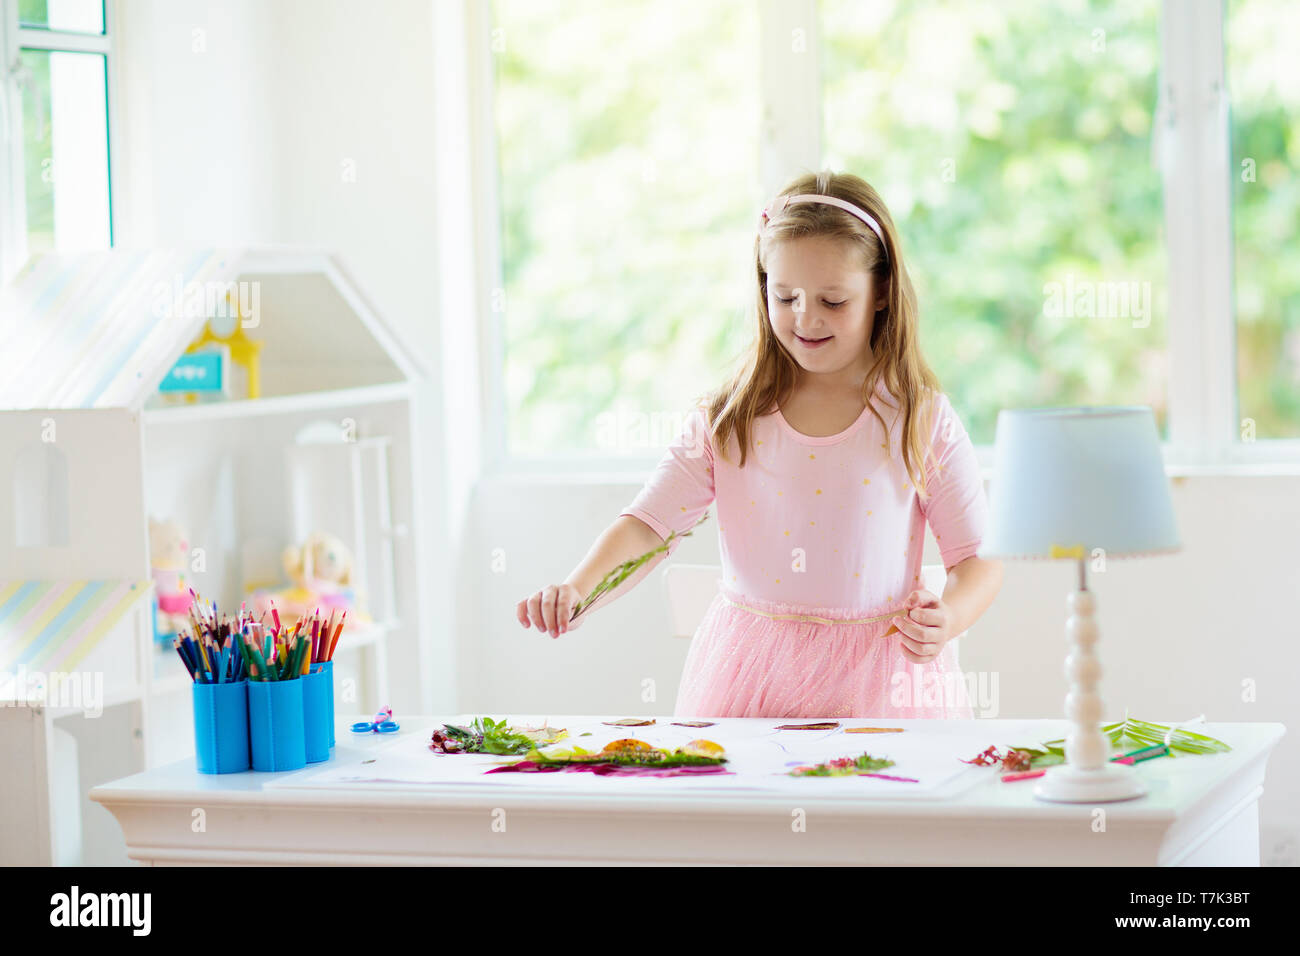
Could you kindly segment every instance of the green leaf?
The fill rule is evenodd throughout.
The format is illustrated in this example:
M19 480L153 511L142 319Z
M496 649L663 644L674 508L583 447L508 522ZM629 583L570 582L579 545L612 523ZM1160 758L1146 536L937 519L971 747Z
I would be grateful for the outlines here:
M876 758L866 752L854 758L842 758L838 760L824 762L804 768L795 768L789 771L789 776L814 776L819 777L842 776L850 776L878 771L893 766L895 762L887 758Z
M1169 726L1140 720L1130 717L1122 721L1104 725L1100 728L1107 736L1113 746L1123 748L1125 741L1138 746L1162 745L1166 734L1170 734L1170 757L1174 756L1174 751L1199 755L1231 751L1231 747L1218 739L1181 728L1172 730ZM1064 758L1064 738L1045 742L1041 745L1050 753ZM1044 750L1033 747L1014 747L1035 754L1042 754Z
M1033 769L1061 764L1065 761L1064 755L1057 753L1046 753L1031 758L1030 765Z
M691 535L695 529L709 517L706 511L689 531L681 533L674 531L657 547L636 558L624 562L611 570L573 610L570 621L575 619L605 594L616 589L658 554L666 552L674 539Z

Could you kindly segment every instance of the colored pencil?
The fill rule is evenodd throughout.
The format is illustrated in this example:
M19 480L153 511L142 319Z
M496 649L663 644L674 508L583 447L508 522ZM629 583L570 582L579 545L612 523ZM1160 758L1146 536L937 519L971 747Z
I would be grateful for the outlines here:
M346 621L348 611L345 610L331 637L330 644L324 660L332 661L333 656Z
M1125 755L1112 758L1112 762L1131 766L1138 763L1168 755L1169 751L1168 746L1163 744L1134 751Z
M1002 775L1001 778L1002 782L1012 782L1040 777L1046 774L1047 770L1033 770L1031 771L1015 772Z

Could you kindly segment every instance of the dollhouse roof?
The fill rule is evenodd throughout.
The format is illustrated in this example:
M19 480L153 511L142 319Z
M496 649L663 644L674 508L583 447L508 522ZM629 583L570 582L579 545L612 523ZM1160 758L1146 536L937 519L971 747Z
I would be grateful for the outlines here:
M295 249L117 249L102 252L46 255L33 258L0 293L0 409L143 407L185 349L201 334L215 304L228 293L258 304L256 320L246 319L248 337L262 342L264 396L407 381L424 375L418 359L368 303L336 258L318 251Z

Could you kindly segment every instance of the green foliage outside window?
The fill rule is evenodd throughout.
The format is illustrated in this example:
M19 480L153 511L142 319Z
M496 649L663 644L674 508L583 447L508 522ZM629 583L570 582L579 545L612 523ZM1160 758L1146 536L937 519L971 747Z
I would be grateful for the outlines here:
M823 85L823 166L855 172L877 187L894 213L920 297L923 347L977 443L992 442L998 409L1023 405L1151 404L1163 435L1168 427L1168 280L1161 173L1151 152L1160 58L1160 0L896 0L820 0L820 67ZM755 212L765 198L758 183L758 5L742 2L539 3L535 0L494 0L495 123L498 138L504 290L501 301L509 446L516 455L659 453L676 432L644 419L683 411L695 395L721 381L750 333L744 323ZM1255 420L1260 438L1300 436L1300 256L1294 231L1300 219L1300 71L1295 70L1300 9L1284 0L1231 0L1225 37L1233 112L1235 282L1241 415ZM1253 159L1253 182L1241 178L1244 159Z

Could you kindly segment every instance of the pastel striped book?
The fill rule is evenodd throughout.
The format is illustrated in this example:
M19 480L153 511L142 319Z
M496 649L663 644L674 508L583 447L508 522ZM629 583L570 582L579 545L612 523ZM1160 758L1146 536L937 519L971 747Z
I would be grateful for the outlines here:
M69 671L75 668L136 602L150 594L151 583L126 580L85 580L81 581L0 581L0 671L32 670Z

